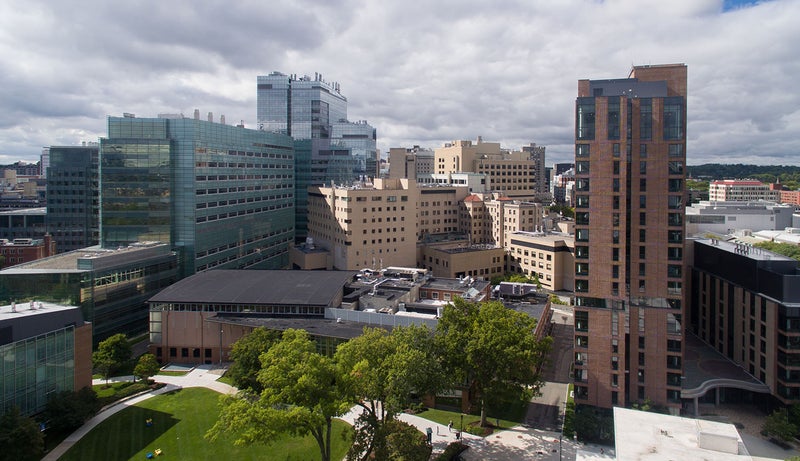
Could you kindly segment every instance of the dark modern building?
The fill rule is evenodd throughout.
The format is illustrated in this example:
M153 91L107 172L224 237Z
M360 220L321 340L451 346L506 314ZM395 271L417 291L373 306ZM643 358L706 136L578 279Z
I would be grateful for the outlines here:
M92 339L94 344L116 333L124 333L132 337L147 332L148 320L147 299L178 280L177 257L165 243L141 243L126 247L107 251L96 247L87 248L25 263L0 271L0 302L9 304L13 302L24 303L33 300L80 307L84 319L92 324Z
M760 393L769 393L786 406L800 402L800 263L796 260L744 244L715 240L701 239L692 241L689 247L692 251L690 290L690 314L687 324L690 331L746 375L745 379L708 380L692 386L685 394L700 397L711 391L720 393L718 399L732 398L736 401L755 401ZM748 397L747 392L757 393Z
M100 142L101 228L101 244L103 248L115 248L137 242L156 241L169 244L178 255L181 278L211 268L245 269L249 268L276 269L288 266L288 248L294 237L295 172L293 140L285 135L179 116L172 118L138 118L130 115L123 117L108 117L108 136Z
M73 391L91 385L92 325L84 321L80 308L30 300L32 301L0 306L0 385L0 414L13 406L18 407L23 415L32 415L43 411L52 394L63 391Z
M29 238L42 239L47 232L46 223L47 210L43 207L31 208L7 209L0 212L0 238L12 240L18 238Z
M50 146L49 151L49 165L47 169L47 208L46 223L48 232L54 237L59 252L66 252L97 245L99 241L99 186L98 167L99 145L87 146Z
M609 408L616 405L625 406L646 400L678 410L680 406L684 331L684 215L686 139L687 67L683 64L634 66L628 78L605 80L579 80L575 119L575 395L576 403Z

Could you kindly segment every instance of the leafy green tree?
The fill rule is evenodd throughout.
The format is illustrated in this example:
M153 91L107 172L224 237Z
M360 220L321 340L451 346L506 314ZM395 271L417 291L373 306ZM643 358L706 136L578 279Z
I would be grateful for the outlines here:
M68 391L64 391L57 393L51 397L46 406L45 413L49 428L56 432L67 432L78 428L99 411L101 406L96 393L89 387L85 387L76 392Z
M792 440L798 431L798 427L789 421L788 412L784 407L776 410L766 418L762 429L769 434L781 440L786 441Z
M0 460L29 461L36 461L42 458L44 451L44 437L37 424L33 419L21 415L20 410L16 407L10 407L0 418L0 453Z
M427 436L419 431L417 428L405 422L394 419L388 422L381 428L385 435L380 438L384 441L380 446L376 447L375 454L375 459L394 461L426 461L430 459L432 448L427 442Z
M130 343L125 335L120 333L112 336L99 343L98 348L93 354L92 358L94 367L103 377L107 384L110 376L130 361L132 352Z
M468 381L477 395L481 412L481 426L487 426L487 406L493 397L499 396L525 399L538 392L541 385L541 370L551 346L552 338L537 340L534 335L536 320L523 313L505 308L502 303L495 301L480 303L468 302L458 297L445 308L436 330L437 349L443 353L444 364L454 386Z
M147 353L140 356L136 365L134 368L134 376L137 376L143 380L147 380L158 373L160 369L160 365L154 355Z
M397 413L410 406L415 395L435 392L443 388L444 378L435 348L432 332L426 327L411 326L395 328L391 333L379 328L365 328L364 334L339 346L335 356L343 382L353 401L364 409L356 422L354 442L348 454L349 460L368 459L381 446L385 445L389 433L382 427L392 420Z
M261 392L261 386L257 378L258 372L261 368L260 356L270 348L279 338L279 333L261 327L254 330L241 338L233 344L230 356L233 363L228 370L227 374L232 380L235 386L243 390L247 390L257 394Z
M331 445L332 419L348 411L352 404L347 393L343 391L340 377L333 359L316 352L316 346L305 331L289 329L284 332L281 339L260 357L262 366L257 375L263 390L258 397L250 393L222 397L222 410L219 419L205 436L214 441L220 434L228 432L235 434L237 445L257 443L269 443L286 434L297 436L312 435L319 447L322 461L331 461Z

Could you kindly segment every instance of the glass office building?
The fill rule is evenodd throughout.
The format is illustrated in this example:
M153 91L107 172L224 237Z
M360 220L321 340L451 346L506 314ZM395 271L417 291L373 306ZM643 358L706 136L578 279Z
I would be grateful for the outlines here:
M91 385L91 325L84 322L78 308L37 302L30 304L0 306L0 412L4 412L14 406L18 407L23 415L33 415L44 410L49 399L54 393L75 390Z
M374 176L377 169L377 153L375 129L365 121L354 123L347 121L347 98L342 95L338 83L325 81L319 73L312 78L308 76L287 75L273 71L270 75L257 77L257 117L259 130L286 134L298 141L311 139L310 168L302 167L298 159L296 167L296 237L301 240L307 235L306 217L307 203L305 188L309 185L330 185L331 181L338 184L351 183L361 175Z
M108 138L101 140L100 158L101 198L101 240L103 248L113 248L136 242L155 241L167 243L178 253L181 278L211 268L241 268L278 269L288 266L288 244L294 240L295 198L295 163L293 141L289 136L192 118L140 118L128 117L108 117Z
M49 148L49 165L47 169L47 207L46 224L47 230L56 242L57 251L61 253L97 245L99 240L99 231L98 214L99 208L98 163L99 145L87 146L53 146Z

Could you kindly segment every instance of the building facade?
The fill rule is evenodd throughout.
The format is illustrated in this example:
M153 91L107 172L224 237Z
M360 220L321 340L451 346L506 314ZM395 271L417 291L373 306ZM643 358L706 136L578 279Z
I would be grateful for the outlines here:
M507 238L507 251L508 257L507 272L523 274L530 277L537 277L543 288L553 291L573 291L575 274L574 267L574 236L566 234L549 234L541 232L519 232L510 233Z
M681 345L684 314L684 219L687 77L686 65L635 66L626 79L579 81L575 123L576 210L575 215L575 402L608 408L647 400L677 410L681 402L680 380L671 379L682 374Z
M99 145L89 145L87 146L50 146L49 151L49 165L46 171L47 177L47 213L46 217L47 229L57 243L59 252L67 252L99 244Z
M101 240L103 248L115 248L138 242L155 241L169 244L179 255L181 277L212 268L282 268L288 266L288 246L294 239L295 182L293 141L288 136L191 118L138 118L130 117L108 117L108 138L101 139L100 160L101 195Z
M65 306L32 300L28 303L13 304L0 307L0 391L0 412L4 412L14 406L18 407L22 414L30 416L43 411L52 395L62 391L75 391L92 385L92 325L84 321L79 307Z
M800 402L800 291L800 279L797 260L746 245L717 240L702 239L692 242L693 260L691 268L691 313L688 324L692 332L710 346L769 388L770 393L782 403L788 405Z
M8 267L32 261L54 255L56 252L56 245L50 235L46 234L43 239L19 238L11 240L4 239L0 239L0 255L4 258L0 267Z
M752 180L718 180L712 181L709 185L709 201L719 201L723 202L730 201L756 201L761 200L775 202L781 201L781 191L775 188L771 185Z
M757 201L745 202L741 201L721 202L701 201L686 208L686 231L688 236L698 236L708 232L723 235L731 234L743 230L757 231L766 230L782 230L793 225L793 218L795 207L791 205L782 205L772 202Z

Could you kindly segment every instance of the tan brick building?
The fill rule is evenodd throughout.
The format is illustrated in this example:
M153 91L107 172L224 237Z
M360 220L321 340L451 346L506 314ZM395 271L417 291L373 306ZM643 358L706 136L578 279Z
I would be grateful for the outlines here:
M461 172L470 172L488 174L492 190L513 198L534 198L545 192L544 177L544 165L545 157L543 147L534 145L528 146L521 151L510 152L502 149L499 143L484 142L479 137L477 142L462 140L454 141L434 150L435 154L435 173L442 174Z
M574 237L566 234L547 234L540 232L512 232L507 235L508 267L509 272L523 274L530 277L537 276L543 288L555 291L565 290L571 292L574 288Z
M681 386L670 377L683 372L681 363L668 363L668 347L680 347L683 340L684 300L684 218L687 79L687 66L677 65L634 66L628 78L607 80L579 80L576 103L575 164L576 173L575 254L575 402L609 408L647 400L677 410L681 404Z

